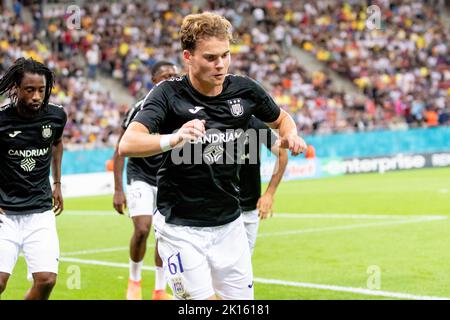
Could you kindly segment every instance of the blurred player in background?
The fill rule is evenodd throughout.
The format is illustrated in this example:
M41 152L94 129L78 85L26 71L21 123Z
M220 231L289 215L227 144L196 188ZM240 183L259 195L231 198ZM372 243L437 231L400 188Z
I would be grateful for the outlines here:
M249 143L245 143L245 152L243 156L244 164L241 165L239 176L240 180L240 203L242 210L242 216L244 223L251 252L253 255L259 224L259 220L265 219L272 216L272 209L275 193L286 169L288 158L287 150L280 148L276 142L278 138L272 130L263 122L255 117L251 117L249 125L249 129L253 129L255 134L253 139L256 139L257 148L252 151ZM265 192L261 196L261 175L260 171L261 161L261 147L263 144L278 158L271 179ZM252 138L248 136L245 142L250 142ZM257 154L250 154L255 150Z
M132 120L141 108L143 101L142 99L132 108L127 113L122 125L122 129L113 158L115 189L113 203L115 210L122 214L127 206L134 225L134 231L130 243L130 261L128 287L126 298L129 300L142 300L141 278L141 274L146 248L147 239L151 228L153 211L156 207L156 197L157 191L156 174L161 165L162 158L162 154L145 158L129 158L127 165L127 196L125 197L123 186L123 176L124 158L118 154L118 147L121 137ZM172 298L166 292L166 282L161 262L156 245L154 258L156 267L155 276L155 286L152 298L155 300L164 300ZM152 69L152 81L155 85L164 80L169 79L178 75L177 67L172 62L160 61L155 63Z
M62 107L48 102L54 84L54 76L51 70L43 64L32 59L19 58L0 80L0 95L8 94L10 103L0 108L0 162L2 166L0 173L0 295L5 289L9 278L16 263L20 250L22 250L28 266L28 278L33 280L32 288L27 292L25 299L48 299L56 282L59 259L59 242L56 229L55 216L63 212L63 201L61 189L61 165L63 150L62 136L67 117ZM54 189L52 190L49 178L51 165Z
M181 43L184 61L188 67L188 75L164 82L150 91L143 103L143 108L128 127L120 143L119 152L125 156L144 157L164 152L162 166L158 173L158 185L157 210L154 215L155 232L166 275L177 299L253 299L253 277L250 252L239 203L239 167L236 152L239 139L247 128L252 114L280 130L280 147L291 149L293 156L305 151L306 144L297 134L296 126L291 117L277 106L273 100L259 84L250 78L227 74L230 62L231 23L223 17L209 12L185 16L181 28ZM177 162L182 153L183 161ZM172 152L165 152L176 147Z

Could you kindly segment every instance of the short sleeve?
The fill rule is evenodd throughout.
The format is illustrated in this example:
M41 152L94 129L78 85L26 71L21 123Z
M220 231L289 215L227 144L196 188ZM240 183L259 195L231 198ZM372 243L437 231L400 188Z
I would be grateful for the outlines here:
M153 88L147 95L144 99L142 106L132 121L138 122L146 126L150 133L159 133L161 126L164 122L167 116L169 108L169 101L165 93L165 89L171 89L168 87L169 83L165 81L158 85Z
M272 98L261 85L256 81L252 79L247 77L249 80L254 99L257 104L253 112L254 115L259 119L265 122L272 122L276 120L279 116L281 112L280 108L278 106Z
M63 107L64 106L56 106L57 110L57 111L59 114L61 125L57 127L56 131L55 140L55 141L59 141L62 138L67 121L67 115Z
M127 111L123 120L121 126L123 130L127 130L126 129L134 118L138 112L142 108L144 100L143 99L138 102L131 108Z

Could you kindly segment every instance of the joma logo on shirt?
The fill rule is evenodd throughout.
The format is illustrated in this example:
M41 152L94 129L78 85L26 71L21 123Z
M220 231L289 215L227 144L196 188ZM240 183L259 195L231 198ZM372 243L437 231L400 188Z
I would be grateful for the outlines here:
M10 149L7 153L11 156L19 156L29 158L27 157L32 157L43 156L47 154L49 150L49 148L45 148L43 149L22 150L14 150Z

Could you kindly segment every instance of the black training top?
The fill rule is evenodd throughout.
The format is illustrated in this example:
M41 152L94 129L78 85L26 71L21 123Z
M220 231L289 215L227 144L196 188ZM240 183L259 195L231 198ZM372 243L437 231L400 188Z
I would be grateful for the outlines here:
M61 138L67 120L67 116L62 106L49 103L47 108L43 108L35 118L21 118L18 114L16 108L10 104L0 108L0 161L1 165L0 174L0 206L7 215L21 215L35 213L42 213L52 208L52 191L49 179L52 154L53 143Z
M186 143L183 148L177 148L163 154L162 166L158 172L158 185L157 208L165 217L167 223L190 226L217 226L226 224L238 218L241 213L239 202L239 164L245 135L251 116L254 115L265 122L273 122L279 117L281 110L258 82L247 77L227 75L220 94L212 97L203 95L193 88L187 76L164 81L152 89L145 99L143 108L134 119L147 127L150 133L170 134L187 122L194 119L206 120L206 135L190 143Z
M129 158L127 164L126 171L127 169L127 183L129 184L133 181L142 181L147 183L153 186L157 186L156 176L157 172L161 165L163 155L159 154L151 157L141 158ZM141 100L132 107L127 113L122 124L122 128L125 130L131 122L142 106L143 100Z
M278 138L273 131L263 122L255 117L251 117L249 128L245 142L245 153L243 157L244 162L241 166L240 171L240 205L243 211L250 211L256 209L257 202L261 195L261 180L260 167L261 161L260 157L261 151L261 146L264 145L270 150ZM251 129L255 130L252 133L250 130Z

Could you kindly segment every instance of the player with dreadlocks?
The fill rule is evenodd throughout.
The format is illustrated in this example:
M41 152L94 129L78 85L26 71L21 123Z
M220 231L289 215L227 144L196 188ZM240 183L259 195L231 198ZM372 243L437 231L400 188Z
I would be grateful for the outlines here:
M61 189L61 164L63 149L62 136L67 117L62 107L49 102L54 80L54 76L51 70L41 63L32 59L19 58L6 72L0 80L0 95L8 95L10 102L0 108L0 162L2 166L0 173L0 294L4 291L21 249L28 265L28 278L34 283L25 296L25 299L48 299L56 281L59 257L59 242L56 229L55 216L63 211L63 201ZM50 180L50 165L52 174L54 187L52 192Z

